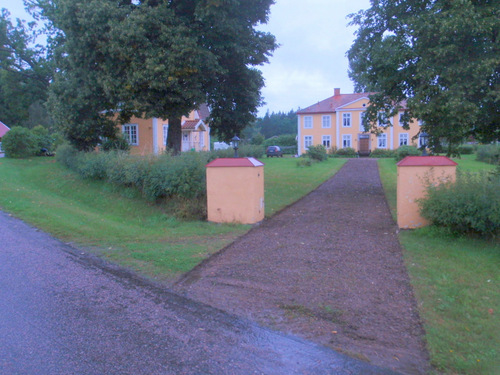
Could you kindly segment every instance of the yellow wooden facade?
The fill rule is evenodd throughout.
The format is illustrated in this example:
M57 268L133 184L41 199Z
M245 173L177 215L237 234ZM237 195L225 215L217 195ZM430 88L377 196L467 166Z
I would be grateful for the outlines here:
M312 145L323 145L328 149L334 148L338 149L350 147L357 151L381 149L394 150L403 145L412 145L419 146L417 137L420 131L419 121L411 120L410 129L404 129L400 123L400 117L403 113L402 111L390 119L392 125L386 129L381 128L382 134L378 136L364 131L362 124L362 117L367 108L369 100L369 93L340 94L340 89L335 89L335 95L316 104L298 111L298 155L306 152L308 147Z

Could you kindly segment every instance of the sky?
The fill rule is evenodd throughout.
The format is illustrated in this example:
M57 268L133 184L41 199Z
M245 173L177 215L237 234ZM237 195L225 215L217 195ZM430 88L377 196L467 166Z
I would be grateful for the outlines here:
M354 41L356 28L348 25L349 20L347 16L360 10L369 8L371 0L277 0L271 7L271 12L268 23L257 28L275 35L280 46L270 59L270 63L260 67L267 85L262 89L262 95L266 104L259 109L259 116L263 116L267 110L271 112L286 112L309 106L333 95L334 88L340 88L342 93L353 93L353 85L348 76L348 61L346 53ZM7 8L14 18L18 17L24 19L30 17L24 11L23 0L15 0L1 0L0 8Z

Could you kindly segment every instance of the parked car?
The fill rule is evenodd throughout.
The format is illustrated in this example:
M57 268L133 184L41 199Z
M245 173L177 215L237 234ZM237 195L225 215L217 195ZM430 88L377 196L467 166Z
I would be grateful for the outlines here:
M278 146L268 146L266 150L266 156L269 157L275 157L273 156L279 157L283 157L283 153L280 147Z

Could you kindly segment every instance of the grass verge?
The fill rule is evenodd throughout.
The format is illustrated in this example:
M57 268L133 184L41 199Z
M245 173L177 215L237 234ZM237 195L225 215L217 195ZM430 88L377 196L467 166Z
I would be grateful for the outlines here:
M65 241L89 248L116 262L143 274L165 281L171 280L193 268L196 264L233 241L248 230L250 226L230 224L222 225L199 221L186 221L178 220L161 206L146 202L135 190L115 187L111 184L99 181L84 180L49 158L13 159L1 158L0 163L0 208ZM266 212L268 216L293 202L313 189L330 176L343 164L339 161L317 164L310 168L297 168L294 159L266 160Z
M427 342L432 364L439 374L494 374L500 366L498 351L500 347L500 329L498 323L498 314L500 307L500 296L498 292L500 259L500 244L488 240L475 238L455 238L440 228L429 227L420 229L400 232L400 241L404 249L405 260L419 304L420 312L425 325ZM396 212L396 166L394 160L383 159L379 161L380 174L393 216ZM495 167L474 160L475 155L468 155L457 160L459 169L468 171L489 170Z

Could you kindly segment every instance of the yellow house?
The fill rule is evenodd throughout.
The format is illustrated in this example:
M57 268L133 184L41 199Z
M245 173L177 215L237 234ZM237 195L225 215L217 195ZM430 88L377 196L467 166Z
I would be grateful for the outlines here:
M130 153L137 155L159 154L165 152L168 132L168 120L163 120L159 118L152 118L144 119L132 117L129 123L121 124L121 129L130 146ZM202 105L200 108L191 112L188 117L182 117L182 142L181 151L206 151L210 150L210 127L206 121L210 113L207 105Z
M368 105L370 93L341 94L339 88L335 88L333 96L297 112L298 118L298 154L304 154L311 145L324 145L328 150L335 146L337 149L350 147L361 154L366 154L376 149L394 150L403 145L413 145L420 147L419 140L412 140L420 132L419 123L415 120L411 121L409 130L403 129L400 119L403 114L403 111L389 119L393 126L386 128L379 136L363 131L362 119Z

